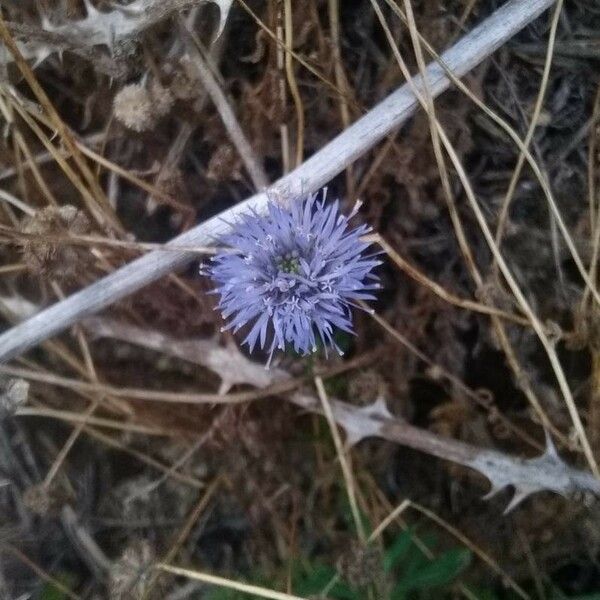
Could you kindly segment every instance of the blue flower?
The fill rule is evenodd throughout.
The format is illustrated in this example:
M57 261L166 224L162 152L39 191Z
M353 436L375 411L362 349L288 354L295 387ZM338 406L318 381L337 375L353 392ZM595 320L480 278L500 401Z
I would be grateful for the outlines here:
M375 254L365 255L370 243L360 239L372 229L364 224L352 229L348 220L357 213L358 204L349 216L340 215L338 201L327 204L315 194L292 202L286 207L272 201L268 203L268 213L265 217L254 213L246 215L222 241L228 248L214 257L207 271L217 285L214 291L220 295L218 307L227 323L223 330L233 329L234 333L247 324L250 329L244 341L251 353L257 345L269 352L269 363L276 348L284 350L287 343L303 356L315 351L320 340L326 351L330 346L342 354L334 340L335 327L353 334L351 308L357 301L375 299L371 291L379 288L378 277L371 272L380 263Z

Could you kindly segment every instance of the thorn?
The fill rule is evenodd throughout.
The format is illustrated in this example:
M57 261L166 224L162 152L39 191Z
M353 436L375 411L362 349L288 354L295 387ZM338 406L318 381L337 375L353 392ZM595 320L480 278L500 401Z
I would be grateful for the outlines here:
M483 497L482 495L482 500L487 501L494 497L495 496L503 490L505 486L496 485L492 483L490 491L488 491Z
M227 394L230 390L232 386L232 385L229 381L223 380L222 381L219 387L218 392L219 395L223 395Z
M46 47L40 47L36 52L35 60L32 65L33 69L37 68L43 62L51 55L52 51ZM62 51L61 54L62 56Z
M91 0L83 0L83 1L88 17L92 17L92 18L98 14L99 14L99 11L95 8L91 2Z
M346 429L346 443L349 449L350 448L361 442L366 436L354 430Z
M561 460L558 454L556 447L548 430L544 428L545 438L545 443L546 447L545 456L560 460Z
M381 395L371 404L359 410L364 415L368 417L374 417L382 419L390 419L394 417L389 411L386 404L385 400Z
M515 492L513 497L502 514L505 516L510 512L531 494L543 490L539 487L530 487L524 486L520 488L515 488Z
M42 28L46 31L52 31L53 27L53 26L48 16L44 13L41 16L41 24Z

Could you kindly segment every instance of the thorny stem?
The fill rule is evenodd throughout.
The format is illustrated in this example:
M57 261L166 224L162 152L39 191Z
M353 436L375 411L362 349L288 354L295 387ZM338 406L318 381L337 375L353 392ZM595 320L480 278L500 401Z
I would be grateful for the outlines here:
M515 500L519 501L534 491L549 490L564 495L580 492L600 496L600 481L588 473L568 466L560 460L551 445L541 457L528 461L492 450L479 448L462 442L439 436L429 431L418 428L392 416L381 401L365 409L331 398L325 404L314 397L299 393L290 393L294 388L292 379L279 380L287 375L278 369L272 369L261 388L248 395L248 401L261 396L280 395L288 401L314 413L323 414L329 406L329 414L338 425L345 428L349 443L355 443L367 437L379 437L475 469L491 480L493 492L510 484L516 488ZM166 435L170 432L147 428L141 425L94 417L86 418L76 414L42 408L22 407L16 414L59 418L77 422L85 421L102 427L114 427L149 434ZM187 354L185 359L214 371L215 367L206 361L211 352L206 349L202 352ZM161 351L177 356L176 342L170 343L166 339ZM262 365L249 362L247 375L251 375L251 369L264 376L265 371ZM228 349L231 354L229 362L236 364L239 360L240 352L233 346ZM11 370L12 375L31 377L30 372ZM132 338L133 342L143 346L143 341ZM219 395L212 394L213 401L218 402ZM329 377L336 372L330 370Z
M556 456L551 445L543 456L529 460L513 457L497 451L479 448L463 442L439 436L431 432L411 425L403 420L392 417L381 403L363 409L331 398L330 402L332 414L336 422L346 430L349 442L354 443L366 438L380 438L412 448L436 457L474 469L492 482L491 494L511 484L515 489L515 496L508 508L513 507L528 495L537 491L548 490L566 496L578 493L591 493L596 497L600 496L600 481L591 474L568 466ZM291 402L313 412L323 412L320 403L314 398L301 394L296 394L288 398Z

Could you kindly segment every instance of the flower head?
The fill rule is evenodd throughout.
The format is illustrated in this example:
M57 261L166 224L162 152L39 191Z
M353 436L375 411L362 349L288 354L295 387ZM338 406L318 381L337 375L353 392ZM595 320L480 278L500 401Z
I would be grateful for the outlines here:
M379 288L378 277L371 272L381 262L372 255L364 255L369 243L360 239L371 229L364 224L352 229L348 221L357 212L358 206L348 217L339 213L339 201L326 204L324 199L317 201L317 194L292 202L288 208L270 201L266 217L254 213L243 216L232 233L221 240L230 248L215 256L207 271L217 285L215 292L221 296L218 307L228 322L224 330L231 329L235 332L247 324L252 325L244 341L252 352L257 343L272 356L276 349L285 349L286 344L292 345L295 351L304 355L316 351L319 340L326 350L330 346L341 352L333 339L335 327L352 334L351 306L356 306L356 301L374 299L371 291Z

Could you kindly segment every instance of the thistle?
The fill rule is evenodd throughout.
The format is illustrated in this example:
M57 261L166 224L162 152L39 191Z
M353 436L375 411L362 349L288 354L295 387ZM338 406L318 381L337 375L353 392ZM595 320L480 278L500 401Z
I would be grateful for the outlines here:
M320 201L315 193L304 199L291 202L288 208L270 200L266 217L253 213L246 215L222 241L229 248L214 257L206 271L218 285L213 291L221 296L218 305L227 324L222 330L233 329L234 333L247 324L251 327L243 342L252 353L257 344L269 353L269 364L276 349L284 350L290 344L298 354L306 355L316 351L320 341L325 350L332 347L342 354L334 339L335 328L353 334L351 308L360 300L375 299L371 291L379 288L378 277L371 272L380 262L374 254L364 255L370 243L360 239L372 229L364 224L352 229L348 222L360 208L358 204L349 216L340 215L338 201L326 204L324 194Z

